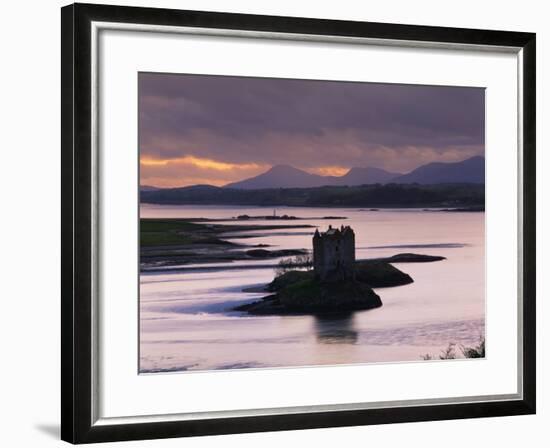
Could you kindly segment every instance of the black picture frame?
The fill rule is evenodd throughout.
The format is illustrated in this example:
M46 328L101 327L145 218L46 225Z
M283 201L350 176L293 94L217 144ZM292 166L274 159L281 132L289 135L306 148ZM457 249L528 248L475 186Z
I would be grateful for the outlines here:
M62 278L61 336L62 340L61 381L61 438L68 442L79 443L301 429L514 415L535 413L536 394L535 287L535 230L535 117L535 67L536 39L533 33L482 30L284 17L82 4L74 4L62 8L61 61L62 121ZM92 344L93 321L92 316L92 172L91 147L92 128L91 85L91 25L93 21L179 26L205 28L353 37L453 44L471 44L489 47L508 46L522 51L522 161L523 194L521 203L523 218L521 286L523 293L522 311L523 398L506 401L464 403L302 413L176 421L94 425L92 411L92 365L94 354Z

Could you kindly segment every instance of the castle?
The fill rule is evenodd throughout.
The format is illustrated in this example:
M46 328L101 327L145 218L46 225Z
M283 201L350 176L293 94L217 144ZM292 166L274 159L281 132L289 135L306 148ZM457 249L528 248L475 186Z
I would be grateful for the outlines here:
M348 226L337 228L333 228L329 225L328 231L321 233L316 229L313 239L313 263L315 276L322 281L340 281L354 278L355 248L355 235L353 229Z

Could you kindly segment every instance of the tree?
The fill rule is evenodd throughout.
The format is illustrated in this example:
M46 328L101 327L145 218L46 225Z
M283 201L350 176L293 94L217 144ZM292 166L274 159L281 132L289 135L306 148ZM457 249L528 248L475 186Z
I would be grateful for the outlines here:
M313 265L312 259L310 254L303 254L288 258L284 258L280 260L275 270L276 278L290 271L302 269L311 270Z

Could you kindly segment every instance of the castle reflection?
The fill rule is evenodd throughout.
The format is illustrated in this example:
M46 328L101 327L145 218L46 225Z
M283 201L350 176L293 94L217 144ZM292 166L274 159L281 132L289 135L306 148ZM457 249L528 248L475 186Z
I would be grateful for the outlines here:
M341 314L334 314L318 315L314 317L314 327L316 334L317 342L324 344L355 344L358 339L358 333L354 328L353 313L343 313Z

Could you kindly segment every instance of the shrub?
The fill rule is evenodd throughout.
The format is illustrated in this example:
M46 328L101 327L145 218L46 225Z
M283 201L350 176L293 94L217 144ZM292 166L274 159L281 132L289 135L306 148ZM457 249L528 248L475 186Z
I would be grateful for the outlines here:
M464 358L485 358L485 338L481 336L478 345L471 347L460 345L460 350ZM452 359L456 359L456 343L449 343L446 349L442 351L438 356L439 360ZM420 356L424 360L434 360L435 356L428 353Z
M455 343L449 343L446 349L442 351L440 355L439 354L439 359L443 360L446 359L455 359L456 357L456 353L455 349L456 345Z
M484 337L480 337L480 341L479 341L478 345L477 345L473 347L469 347L461 346L461 350L465 358L484 358L485 356L485 339Z
M307 254L303 254L288 258L284 258L280 260L275 270L276 277L281 276L288 272L299 269L311 270L313 265L311 255Z

